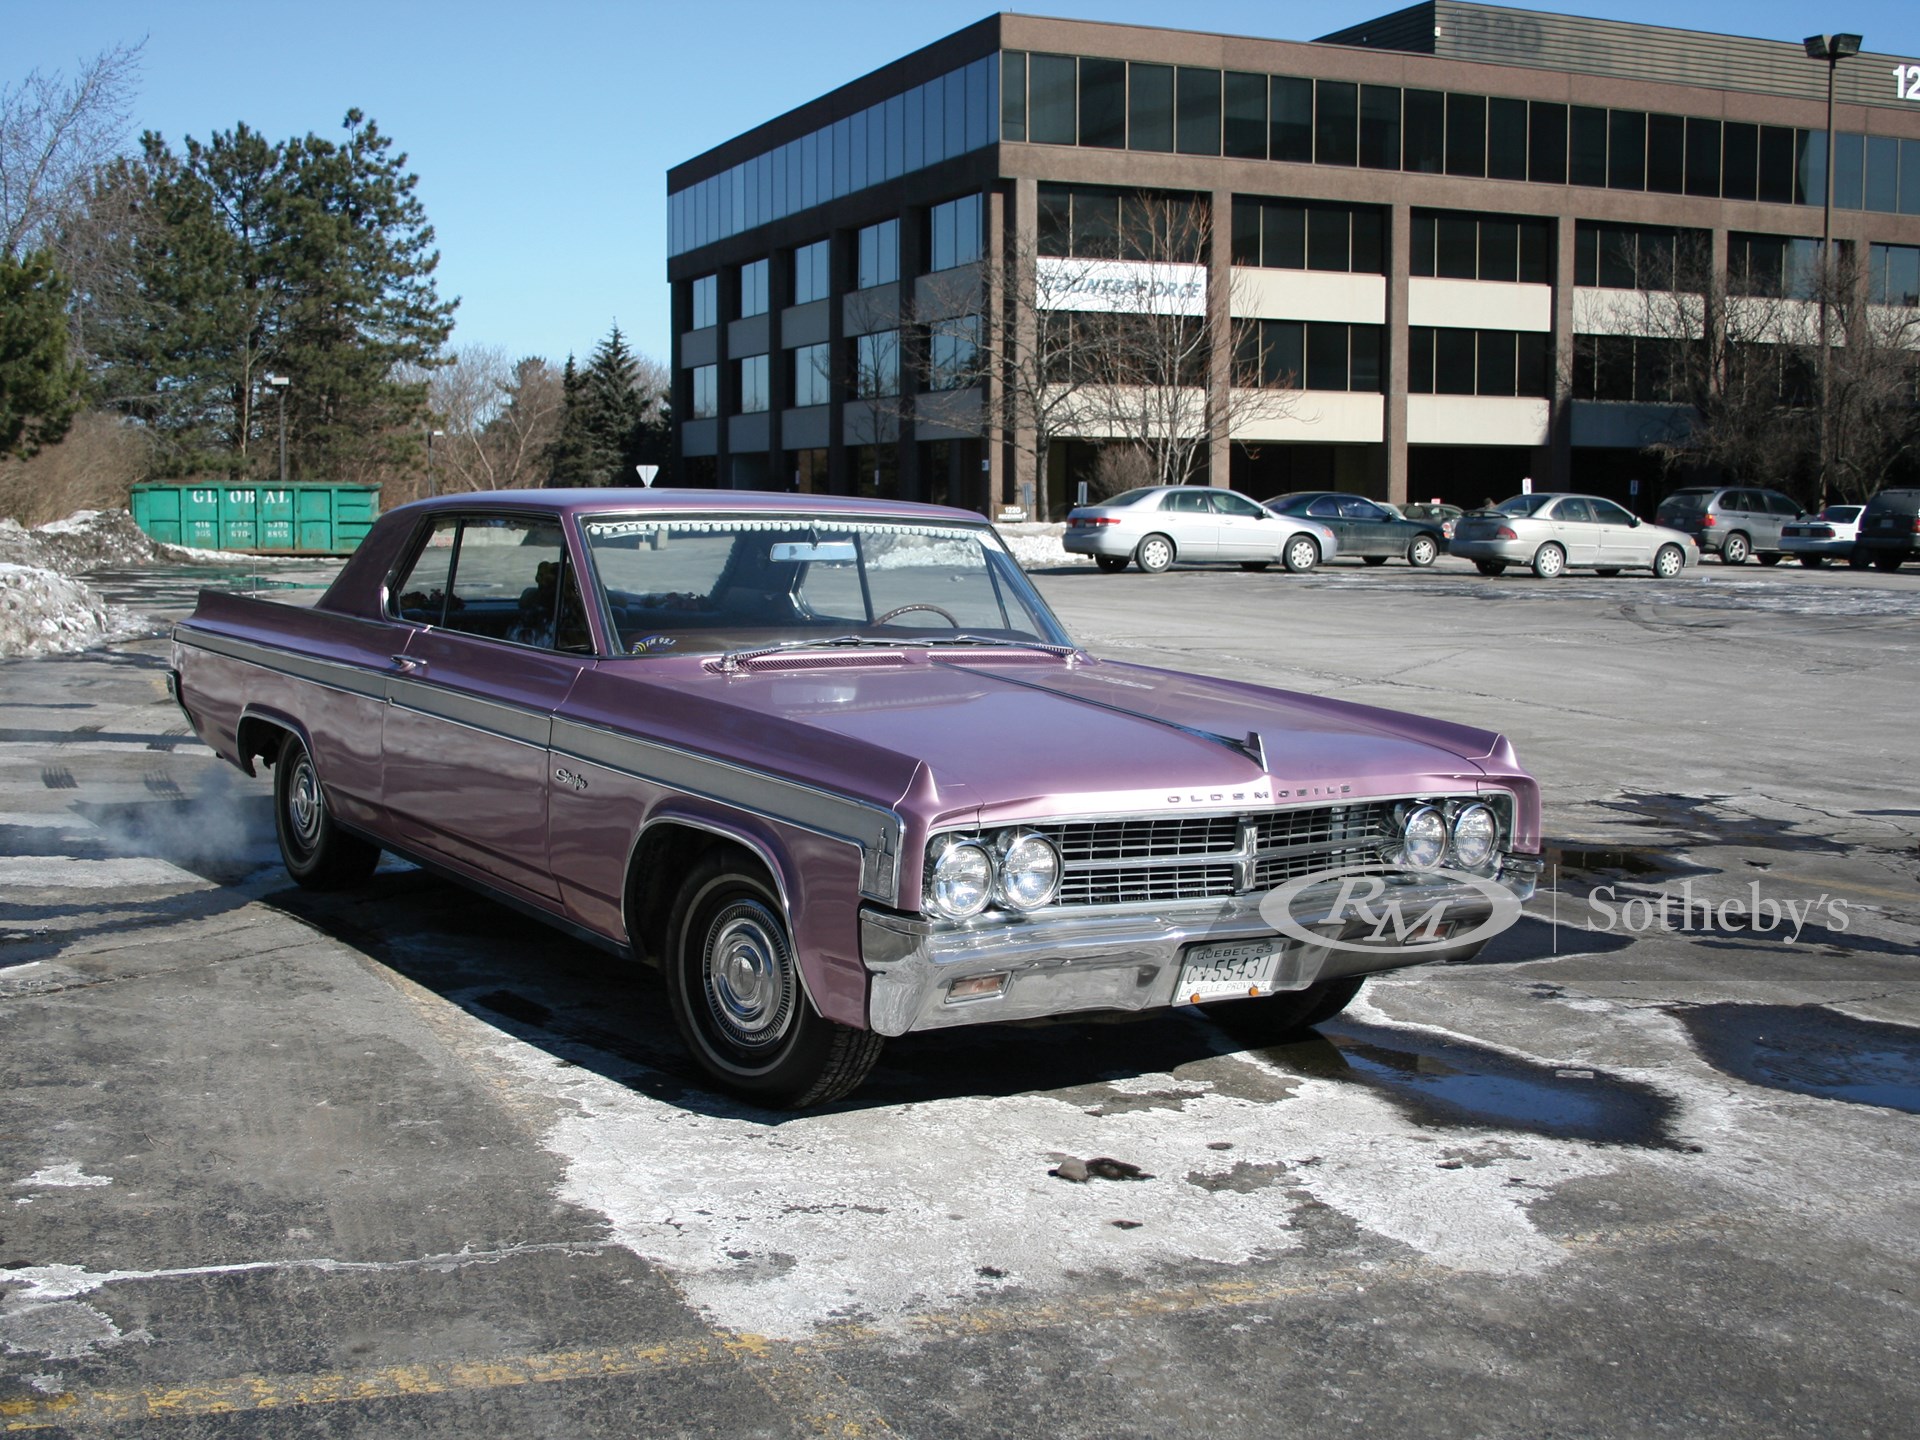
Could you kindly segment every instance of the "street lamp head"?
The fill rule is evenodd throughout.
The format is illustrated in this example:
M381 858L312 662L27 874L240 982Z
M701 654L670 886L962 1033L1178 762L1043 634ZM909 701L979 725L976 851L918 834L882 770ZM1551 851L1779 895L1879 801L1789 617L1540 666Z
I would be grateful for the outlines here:
M1858 54L1863 43L1861 35L1844 33L1830 35L1822 34L1807 37L1802 43L1809 58L1827 61L1831 64Z

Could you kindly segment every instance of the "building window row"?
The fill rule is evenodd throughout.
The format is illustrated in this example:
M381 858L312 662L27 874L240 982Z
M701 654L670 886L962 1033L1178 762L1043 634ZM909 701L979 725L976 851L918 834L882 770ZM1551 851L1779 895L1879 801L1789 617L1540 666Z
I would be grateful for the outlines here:
M1552 393L1553 337L1543 332L1413 326L1409 328L1409 394L1549 398Z
M1808 299L1816 297L1821 255L1821 240L1811 238L1732 232L1728 235L1727 282L1732 293L1783 298ZM1836 260L1842 255L1842 247L1836 246Z
M1552 280L1552 222L1541 218L1416 209L1411 214L1410 275L1426 277L1545 284Z
M1386 214L1378 207L1236 196L1233 201L1232 258L1234 265L1289 269L1384 274Z
M1038 250L1045 256L1203 263L1207 224L1204 203L1191 195L1098 187L1043 184L1038 187Z
M1871 303L1909 307L1920 306L1920 246L1870 244L1869 249L1868 291Z
M872 105L668 196L669 255L681 254L993 143L998 137L1000 63L989 56Z
M1618 402L1673 403L1676 399L1671 366L1674 342L1656 337L1577 334L1574 338L1572 393L1574 399Z
M1325 391L1381 392L1383 385L1383 327L1378 325L1278 320L1245 321L1239 333L1238 379L1263 386Z
M1575 286L1660 290L1697 287L1705 279L1710 260L1710 237L1707 231L1654 226L1637 226L1579 220L1575 227Z
M1317 164L1807 205L1822 204L1826 179L1825 131L1632 110L1099 58L1009 51L1002 54L1001 137L1009 141ZM1920 214L1920 141L1847 132L1835 137L1835 206Z

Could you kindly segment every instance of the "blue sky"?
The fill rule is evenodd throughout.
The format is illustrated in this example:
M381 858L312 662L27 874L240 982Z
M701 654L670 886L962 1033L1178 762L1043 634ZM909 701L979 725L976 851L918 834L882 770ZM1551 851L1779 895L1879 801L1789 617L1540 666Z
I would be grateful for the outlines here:
M334 136L348 107L362 108L408 154L441 249L441 294L461 298L454 344L498 344L515 355L584 355L616 319L638 348L665 360L668 344L664 225L665 169L756 124L993 12L989 0L678 1L550 0L544 7L496 0L332 0L323 6L198 0L0 0L0 84L16 83L29 69L65 70L113 43L147 38L134 130L155 129L175 144L244 122L277 139L309 131ZM1792 41L1816 29L1860 31L1872 50L1920 55L1920 26L1912 0L1857 0L1829 10L1768 0L1694 4L1537 0L1528 7ZM1030 13L1303 40L1400 8L1400 0L1284 6L1265 0L1101 0L1031 0Z

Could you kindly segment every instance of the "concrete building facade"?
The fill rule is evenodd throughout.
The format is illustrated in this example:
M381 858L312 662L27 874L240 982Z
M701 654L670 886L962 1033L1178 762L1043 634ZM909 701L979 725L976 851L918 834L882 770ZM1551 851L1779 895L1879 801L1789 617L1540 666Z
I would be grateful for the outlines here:
M1920 60L1869 51L1838 63L1829 167L1826 66L1793 42L1755 40L1435 0L1309 44L997 14L675 167L668 175L677 463L693 483L898 496L1059 516L1103 433L1053 446L1043 475L1022 440L985 422L1006 413L995 384L943 390L938 350L953 334L926 321L982 275L981 307L1016 328L1036 293L1000 279L1100 251L1145 196L1195 198L1211 218L1204 254L1188 257L1214 319L1231 319L1290 361L1273 369L1295 403L1207 436L1201 478L1264 495L1305 487L1473 503L1534 477L1540 488L1590 488L1649 509L1656 482L1641 450L1681 421L1635 334L1635 313L1691 250L1764 296L1810 295L1831 178L1832 232L1872 304L1920 306ZM1222 340L1207 385L1230 384Z

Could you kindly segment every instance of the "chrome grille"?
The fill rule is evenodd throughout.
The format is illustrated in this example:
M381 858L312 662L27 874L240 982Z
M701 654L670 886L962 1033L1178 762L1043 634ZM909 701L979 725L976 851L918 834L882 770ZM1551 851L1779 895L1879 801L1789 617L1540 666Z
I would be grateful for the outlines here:
M1236 891L1237 863L1172 865L1133 869L1090 869L1066 871L1055 903L1065 905L1087 905L1196 900L1229 896Z
M1171 857L1190 855L1233 854L1240 845L1238 816L1226 816L1115 820L1066 825L1049 831L1066 862Z

